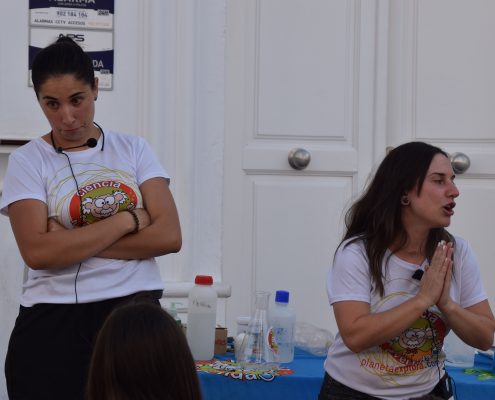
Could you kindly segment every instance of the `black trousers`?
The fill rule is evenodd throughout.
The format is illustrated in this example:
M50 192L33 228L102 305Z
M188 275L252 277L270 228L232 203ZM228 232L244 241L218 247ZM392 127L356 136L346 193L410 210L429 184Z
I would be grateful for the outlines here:
M327 374L326 372L324 377L318 398L318 400L378 400L380 399L353 389L337 381ZM430 394L436 396L440 399L449 399L452 395L450 380L446 372L445 374L435 387Z
M38 304L31 307L21 307L10 338L5 364L5 373L9 400L83 400L87 374L96 337L103 323L110 312L118 306L137 299L155 302L161 297L161 291L138 292L133 295L98 302L77 304Z

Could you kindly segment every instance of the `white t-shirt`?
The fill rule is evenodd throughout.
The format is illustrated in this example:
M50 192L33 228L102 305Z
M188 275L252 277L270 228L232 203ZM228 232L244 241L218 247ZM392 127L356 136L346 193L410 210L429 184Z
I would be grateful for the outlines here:
M52 146L39 137L11 153L4 181L3 193L0 204L0 213L8 216L8 205L21 199L37 199L47 204L49 217L55 217L65 228L72 229L82 221L75 181L70 169L72 165L82 202L84 224L90 224L104 217L129 208L143 208L143 203L139 186L149 178L162 177L169 180L169 176L161 166L148 145L142 138L105 130L96 147L80 151L57 153ZM80 303L98 301L128 295L139 291L164 289L157 264L154 258L142 260L122 260L93 257L82 262L77 279L77 296ZM75 303L75 281L79 263L62 269L29 270L20 304L28 307L38 303Z
M354 389L382 399L406 399L426 394L432 391L438 381L438 377L444 374L443 368L445 356L441 348L448 329L438 308L434 306L426 312L408 329L396 337L381 345L356 354L346 347L339 333L329 350L324 369L335 379L345 385ZM327 281L327 291L330 304L342 301L360 301L369 303L372 313L383 312L400 304L414 296L419 291L420 281L412 278L413 273L419 268L425 269L426 261L420 266L406 262L388 252L384 256L385 261L390 255L387 267L384 271L384 296L380 297L373 285L367 256L362 240L346 245L348 241L341 245L335 255L333 266L328 272ZM468 243L460 237L455 237L454 262L454 276L451 283L450 295L453 300L465 308L481 302L487 298L481 282L479 269L472 250Z

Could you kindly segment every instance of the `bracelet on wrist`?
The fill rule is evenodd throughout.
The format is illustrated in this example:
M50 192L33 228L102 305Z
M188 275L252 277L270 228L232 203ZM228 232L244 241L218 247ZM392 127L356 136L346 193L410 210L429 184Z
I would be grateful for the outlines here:
M137 215L134 210L129 209L125 210L125 211L129 212L132 216L135 224L135 227L133 231L130 233L135 234L139 231L140 224L139 223L139 219Z

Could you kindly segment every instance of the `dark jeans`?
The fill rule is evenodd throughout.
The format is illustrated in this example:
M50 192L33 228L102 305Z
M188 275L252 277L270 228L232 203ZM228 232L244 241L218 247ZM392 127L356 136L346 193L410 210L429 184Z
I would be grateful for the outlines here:
M339 382L334 379L327 373L325 373L324 379L319 393L318 400L380 400L377 398L369 395L358 391L351 388Z
M353 389L337 381L326 373L319 393L318 400L378 400L380 399ZM430 394L446 400L452 396L452 392L449 378L446 372L444 376L437 384Z
M10 338L5 365L5 371L8 395L10 400L83 400L87 374L96 336L109 313L115 308L131 301L151 301L157 303L162 291L149 291L123 297L91 303L69 304L37 304L31 307L20 307L20 311Z

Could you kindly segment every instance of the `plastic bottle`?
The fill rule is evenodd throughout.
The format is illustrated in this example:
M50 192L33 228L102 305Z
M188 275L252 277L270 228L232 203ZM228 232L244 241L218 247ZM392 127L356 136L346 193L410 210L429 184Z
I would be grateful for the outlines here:
M274 339L275 345L275 360L281 363L288 363L293 361L294 357L294 334L296 315L288 306L289 298L289 291L277 290L275 298L275 305L270 314L270 329Z
M190 349L195 360L209 360L213 358L214 352L216 321L217 297L217 292L212 288L213 280L211 276L199 275L195 279L195 286L190 290L188 298L188 311L186 335Z
M167 308L166 310L174 319L179 327L182 327L182 322L178 315L178 314L176 306L178 305L182 305L182 303L172 302L170 308Z

